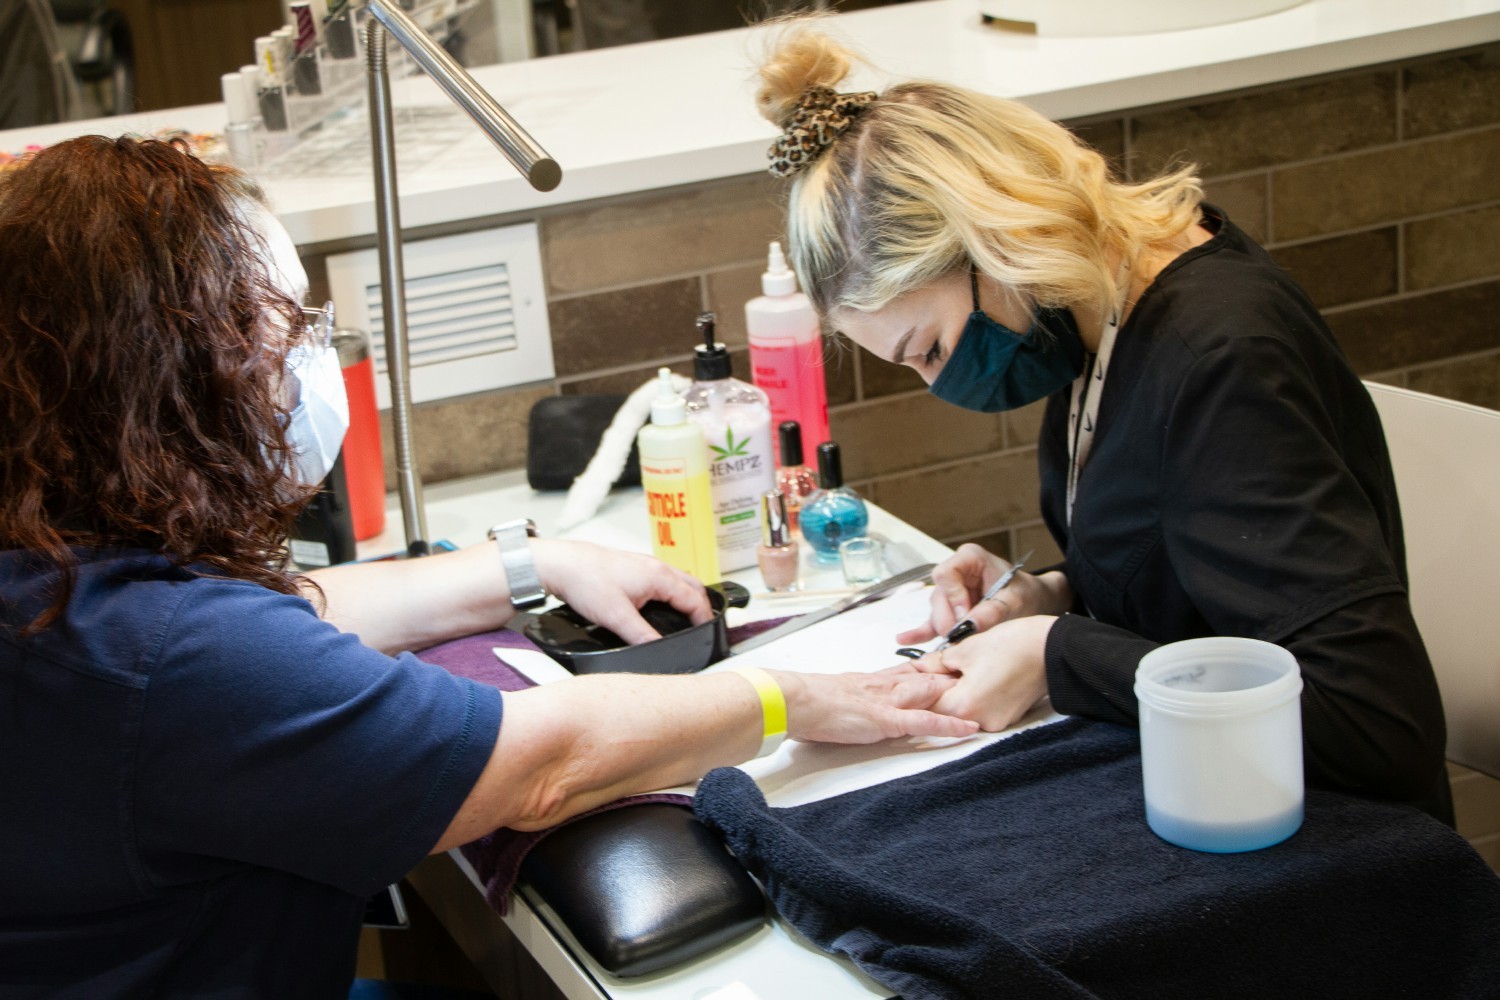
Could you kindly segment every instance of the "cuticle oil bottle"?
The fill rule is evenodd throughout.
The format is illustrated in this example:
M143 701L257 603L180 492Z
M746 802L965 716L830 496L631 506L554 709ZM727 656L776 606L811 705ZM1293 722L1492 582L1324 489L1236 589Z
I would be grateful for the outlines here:
M694 382L684 395L689 419L697 424L709 448L709 468L713 497L713 509L720 570L726 572L755 566L761 538L760 520L761 496L776 487L770 409L765 392L732 376L731 358L724 344L715 341L715 318L712 312L701 314L696 323L704 341L695 349Z
M658 370L659 388L651 408L651 419L637 434L641 475L651 526L653 554L666 563L690 573L706 585L721 581L707 446L698 426L687 419L686 401L673 389L671 369L664 367Z

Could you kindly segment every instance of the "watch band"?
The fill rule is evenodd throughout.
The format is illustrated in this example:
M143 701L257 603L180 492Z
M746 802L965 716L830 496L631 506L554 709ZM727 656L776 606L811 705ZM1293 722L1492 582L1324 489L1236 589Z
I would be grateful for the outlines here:
M528 540L536 535L535 523L530 519L520 519L495 525L488 530L488 537L496 542L509 588L511 604L519 610L531 610L546 603L548 596L538 574Z

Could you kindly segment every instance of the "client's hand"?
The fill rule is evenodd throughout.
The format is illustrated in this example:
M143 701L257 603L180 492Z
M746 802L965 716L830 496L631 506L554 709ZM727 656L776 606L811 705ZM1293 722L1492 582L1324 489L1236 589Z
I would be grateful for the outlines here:
M1031 615L1064 613L1072 604L1071 588L1061 572L1050 572L1038 576L1019 571L1005 588L989 600L980 600L988 588L1010 568L1009 562L972 543L967 543L934 569L929 621L898 634L895 641L902 644L922 643L944 634L967 617L982 631L1002 622Z
M1034 615L1005 622L910 664L900 665L886 672L886 676L900 676L914 672L956 680L932 706L936 711L975 721L984 731L997 732L1017 723L1047 692L1045 665L1045 646L1048 633L1056 617L1048 615Z
M789 737L799 740L861 744L902 736L932 736L955 737L971 735L979 728L974 722L941 714L940 701L955 689L955 678L921 672L816 674L772 671L787 700Z
M703 585L690 575L649 556L621 551L583 542L552 539L534 539L531 544L540 578L549 593L557 594L587 619L605 627L633 645L661 637L639 614L638 608L650 600L662 600L690 617L694 625L711 619L712 613Z

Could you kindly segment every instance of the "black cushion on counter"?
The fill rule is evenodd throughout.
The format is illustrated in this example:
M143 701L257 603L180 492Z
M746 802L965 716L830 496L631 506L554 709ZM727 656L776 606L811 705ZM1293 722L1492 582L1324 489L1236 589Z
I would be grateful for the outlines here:
M609 973L622 977L640 976L683 962L758 928L768 917L767 901L758 884L684 805L646 804L610 810L569 823L546 836L530 851L521 867L522 878L551 906L582 947Z
M537 401L530 411L528 423L527 471L529 485L536 490L567 490L577 476L583 472L597 450L603 435L627 397L622 394L549 396ZM633 444L629 457L613 485L623 487L640 486L638 448Z

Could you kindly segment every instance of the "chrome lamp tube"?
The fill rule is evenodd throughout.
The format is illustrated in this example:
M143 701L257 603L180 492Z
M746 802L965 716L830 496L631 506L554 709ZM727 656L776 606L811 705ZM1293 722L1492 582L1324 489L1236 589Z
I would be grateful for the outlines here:
M390 84L384 38L388 32L537 190L550 191L561 182L561 168L470 75L406 13L388 0L367 0L368 19L365 29L369 108L374 177L378 252L382 287L382 313L391 396L396 475L409 556L425 555L429 550L421 481L412 449L410 376L405 287Z

